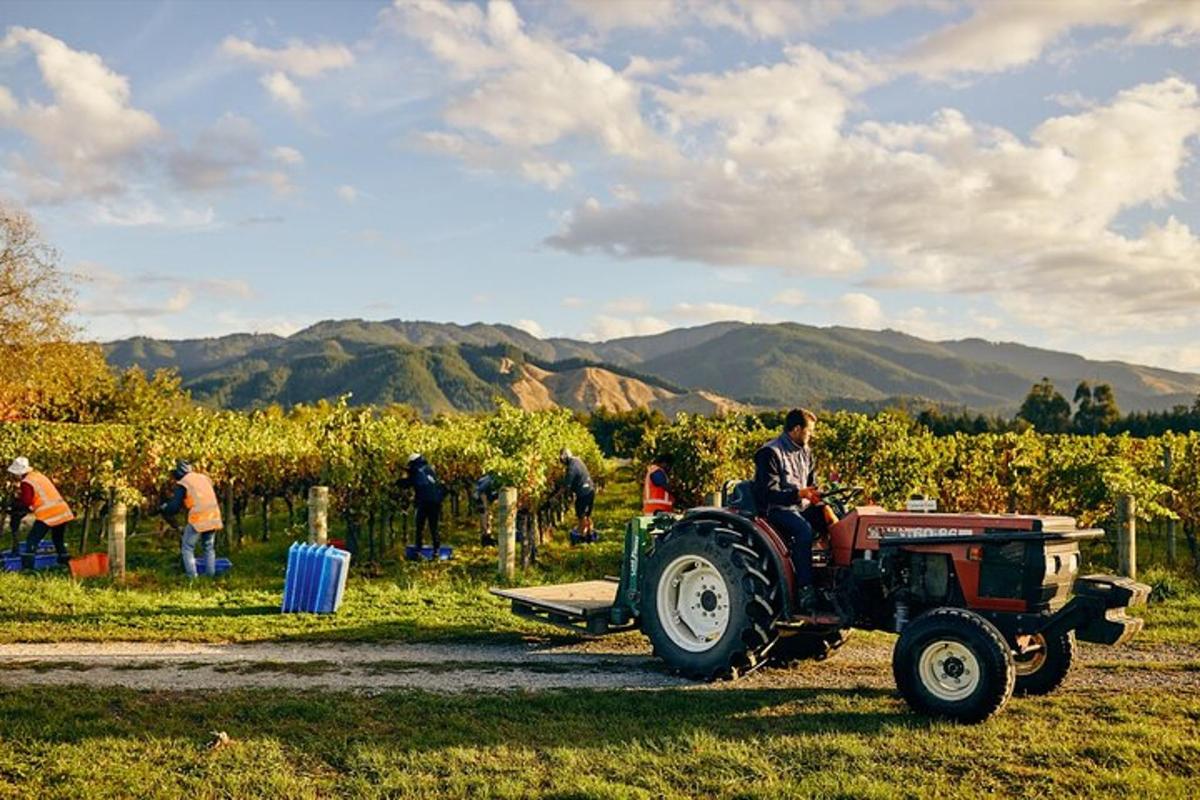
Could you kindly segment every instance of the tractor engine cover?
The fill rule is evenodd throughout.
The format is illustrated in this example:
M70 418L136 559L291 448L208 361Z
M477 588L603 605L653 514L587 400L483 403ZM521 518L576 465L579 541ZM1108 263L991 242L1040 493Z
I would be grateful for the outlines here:
M1057 610L1067 602L1080 567L1079 541L1100 536L1100 531L1076 528L1072 517L1001 514L964 514L893 512L869 506L857 509L836 525L830 536L834 563L848 564L861 559L881 558L886 562L904 564L908 596L923 604L935 605L947 601L957 584L967 607L985 611L1035 613Z

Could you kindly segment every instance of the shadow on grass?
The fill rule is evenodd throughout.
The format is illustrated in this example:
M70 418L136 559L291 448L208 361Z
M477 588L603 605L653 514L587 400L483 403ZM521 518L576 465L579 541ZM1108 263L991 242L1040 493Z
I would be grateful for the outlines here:
M233 737L270 737L306 754L335 763L361 742L383 743L400 751L427 751L458 747L498 746L600 748L701 735L734 742L756 737L836 732L876 734L885 728L925 729L932 723L911 713L888 691L827 689L768 690L670 690L634 693L622 691L568 690L528 694L465 694L449 696L422 692L387 692L377 696L272 690L244 690L205 694L64 687L40 692L0 690L0 740L19 738L47 743L74 743L96 738L192 738L198 741L213 729L225 730Z

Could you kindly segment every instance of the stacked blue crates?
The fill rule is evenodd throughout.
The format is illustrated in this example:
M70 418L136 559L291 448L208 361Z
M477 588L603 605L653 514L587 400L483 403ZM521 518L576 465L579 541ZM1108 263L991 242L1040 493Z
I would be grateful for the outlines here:
M289 548L282 607L282 613L335 613L343 600L351 553L326 545L312 545L295 543Z
M53 542L49 539L43 539L39 544L35 556L34 569L45 569L57 565L58 561ZM1 567L6 571L18 571L22 569L22 564L20 554L26 553L28 549L25 541L21 541L18 546L19 554L15 554L10 551L3 554Z

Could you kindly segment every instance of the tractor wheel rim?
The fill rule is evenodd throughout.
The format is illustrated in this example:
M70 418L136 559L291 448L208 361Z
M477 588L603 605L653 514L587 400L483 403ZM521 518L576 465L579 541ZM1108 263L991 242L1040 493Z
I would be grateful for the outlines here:
M922 683L930 693L940 700L953 702L965 699L971 695L979 685L982 677L978 659L970 648L957 640L936 640L925 647L919 659L919 673Z
M1031 675L1039 671L1044 665L1048 657L1046 648L1047 644L1043 635L1037 634L1030 639L1030 646L1037 648L1026 654L1014 654L1014 663L1017 676L1021 677Z
M686 555L674 559L662 573L657 586L656 597L657 611L665 631L672 642L688 652L703 652L712 648L721 639L729 625L729 593L725 580L713 564L702 556Z

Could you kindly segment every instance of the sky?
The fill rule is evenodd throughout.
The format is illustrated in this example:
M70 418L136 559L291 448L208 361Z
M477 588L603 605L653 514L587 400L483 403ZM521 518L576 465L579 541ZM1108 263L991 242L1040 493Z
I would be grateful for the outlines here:
M76 319L88 337L200 337L247 331L289 334L325 318L507 322L539 335L608 339L727 319L895 329L933 340L974 336L1200 372L1200 0L977 2L946 0L533 0L525 2L24 2L0 0L0 201L30 212L79 293Z

